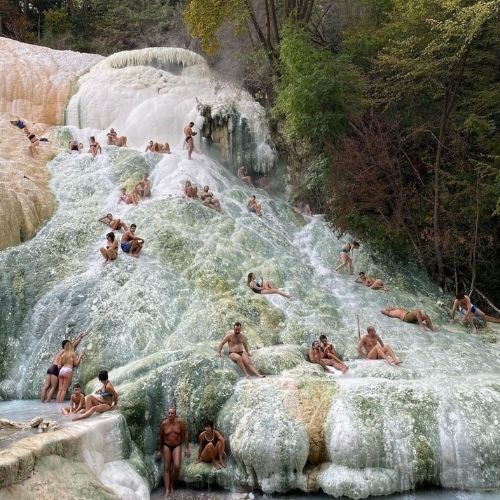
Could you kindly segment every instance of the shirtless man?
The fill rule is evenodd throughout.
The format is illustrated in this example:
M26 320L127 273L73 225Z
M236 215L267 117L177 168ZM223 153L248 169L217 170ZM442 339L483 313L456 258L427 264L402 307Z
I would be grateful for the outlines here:
M329 362L328 358L325 357L318 340L314 340L312 343L311 348L308 354L308 359L311 363L320 365L324 370L331 374L336 373L333 367L333 363ZM348 370L346 366L346 370L340 370L344 373Z
M402 363L397 357L389 345L385 345L376 332L375 327L369 326L367 329L367 334L362 336L357 346L357 350L360 356L365 359L370 360L384 359L386 363L394 366Z
M185 143L188 150L188 159L191 160L191 156L194 150L194 136L198 134L191 129L194 127L194 122L190 122L185 128L184 126Z
M50 402L58 386L59 368L61 358L64 352L64 348L69 341L71 340L67 339L62 341L62 347L56 354L53 359L52 363L47 370L44 382L41 389L40 398L41 402ZM83 338L89 333L87 332L82 332L72 341L75 351Z
M478 333L473 319L473 315L478 316L483 322L484 320L486 327L488 321L496 323L500 323L500 319L487 315L482 311L473 303L468 295L462 293L457 295L456 296L452 306L451 317L451 321L455 322L455 313L457 309L465 315L461 321L462 324L469 323L474 333Z
M262 215L262 209L261 204L258 203L255 195L252 195L252 196L247 203L247 207L249 212L255 213L258 217Z
M183 420L176 416L176 409L172 407L168 409L168 414L167 418L161 421L157 442L157 447L154 456L155 460L159 460L163 456L164 465L163 476L165 491L165 497L170 496L173 492L173 485L179 474L181 461L181 450L183 441L185 446L184 454L186 458L190 457L188 434L187 428Z
M96 155L102 153L102 149L99 143L96 141L94 136L89 137L89 154L90 152L95 159Z
M224 460L227 456L225 450L225 440L221 433L215 430L213 421L206 421L204 425L204 432L200 433L199 438L198 463L204 462L207 463L211 463L216 469L220 469L222 467L226 467Z
M100 222L110 227L113 231L120 230L125 231L128 229L126 225L122 220L118 218L114 219L112 214L108 213L107 215L97 220Z
M149 143L146 148L145 151L146 152L151 151L149 152L154 152L154 143L151 139L149 142Z
M421 330L425 328L424 327L431 331L436 331L433 326L432 322L429 316L420 310L418 309L410 311L395 307L387 307L380 312L389 317L399 319L404 322L409 323L418 323Z
M135 236L136 225L132 224L129 230L125 231L122 237L121 242L121 248L123 252L128 253L132 256L138 258L139 254L143 247L144 243L143 239Z
M115 145L116 140L118 136L114 128L111 128L109 133L107 133L107 144L110 145Z
M228 342L229 352L229 358L238 365L245 378L249 378L248 370L254 375L260 378L264 378L265 376L259 373L253 364L245 335L241 333L241 323L236 322L233 329L227 333L220 343L217 350L216 356L221 357L223 346Z
M127 204L132 204L137 205L140 200L140 199L139 195L135 192L131 193L126 193L126 188L122 188L121 190L121 194L119 198L118 203L119 205L122 201L123 202Z
M170 146L168 142L165 143L165 144L161 146L161 153L170 154L171 154Z
M251 187L255 187L254 186L252 182L252 178L251 177L247 175L247 171L246 167L242 166L238 169L238 173L237 174L240 179Z
M198 196L197 186L195 184L194 187L190 181L186 181L185 183L184 190L184 197L193 198L197 198Z
M151 196L151 182L148 177L148 173L144 174L143 179L138 183L136 185L134 189L135 192L140 198L149 197Z
M355 280L355 283L359 283L364 285L374 290L380 289L385 291L389 291L385 286L383 280L378 278L367 277L364 272L360 272Z
M324 335L320 335L319 340L320 344L320 348L322 352L322 360L325 365L332 366L336 369L340 371L344 374L348 371L349 367L339 359L334 345L328 342L328 338Z
M74 413L79 413L85 410L85 397L81 390L81 385L77 383L73 385L73 393L70 399L70 407L65 407L60 411L64 415L68 415Z
M220 202L213 194L209 189L209 185L205 185L207 186L204 186L203 191L200 196L201 199L204 206L206 206L210 208L213 208L220 212L222 211L222 208Z

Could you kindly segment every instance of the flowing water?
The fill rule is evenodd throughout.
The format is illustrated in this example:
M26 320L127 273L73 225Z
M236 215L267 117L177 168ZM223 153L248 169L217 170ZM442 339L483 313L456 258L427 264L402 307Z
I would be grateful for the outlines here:
M83 142L92 134L103 144L103 154L96 158L61 151L49 164L58 208L53 216L31 241L0 253L0 340L4 353L0 397L36 398L46 368L62 339L90 326L93 333L83 342L87 352L75 377L85 383L105 366L127 402L123 410L137 445L141 448L151 486L160 473L150 458L158 423L167 404L175 403L187 421L191 434L198 431L205 414L215 418L230 442L234 460L226 476L211 477L212 484L261 489L269 493L319 488L330 495L358 497L410 490L425 483L465 489L496 488L500 485L500 355L494 345L448 322L449 297L443 296L412 264L402 267L370 251L363 241L355 262L356 269L384 278L390 292L373 291L354 283L351 276L334 272L341 243L320 215L306 220L295 214L285 200L246 186L232 174L240 164L224 165L208 154L203 140L197 139L192 162L183 149L182 127L191 120L201 127L200 103L210 106L212 119L227 128L232 157L251 162L254 171L267 172L275 162L263 111L247 94L212 75L201 58L185 51L150 49L112 56L83 76L67 110L67 125L56 131L63 145L71 136ZM258 367L270 376L264 381L239 382L230 361L214 359L213 348L236 319L242 322ZM104 266L98 250L105 244L106 228L96 220L109 211L137 227L137 234L147 242L138 260L121 253L116 261ZM331 379L304 361L303 352L318 335L326 332L351 366L348 375ZM371 323L404 361L398 368L356 359L356 315L363 330ZM393 304L409 309L418 307L428 312L440 330L435 334L381 315L380 308ZM223 214L180 196L185 180L209 187L222 202ZM118 204L119 188L132 186L147 172L153 184L151 198L134 207ZM292 294L293 299L254 295L246 286L245 277L252 270ZM112 126L128 138L128 149L105 145L105 130ZM170 142L173 154L163 155L142 152L149 139ZM246 202L254 192L264 207L261 219L247 211Z

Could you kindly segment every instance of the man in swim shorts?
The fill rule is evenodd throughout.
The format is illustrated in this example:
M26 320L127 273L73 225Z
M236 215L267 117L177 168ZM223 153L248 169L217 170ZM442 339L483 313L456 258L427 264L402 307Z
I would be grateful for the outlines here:
M461 321L462 324L469 323L474 333L478 333L474 322L473 315L478 317L484 322L486 326L488 321L496 323L500 323L500 319L487 315L474 304L471 301L470 297L463 293L461 293L456 295L452 308L451 315L451 321L455 322L455 313L457 309L465 315Z
M388 344L384 344L382 340L376 332L375 327L369 326L367 329L367 334L362 336L357 346L357 350L359 354L363 359L372 360L382 359L387 363L394 366L402 363L397 357L390 346Z
M87 332L81 332L75 339L74 341L67 339L63 340L61 349L57 352L53 359L52 363L47 370L43 385L41 389L40 398L41 402L50 402L58 387L59 367L61 358L64 352L64 348L68 342L72 342L75 350L78 346L83 338L89 333Z
M245 336L241 331L241 323L237 322L234 325L233 330L229 331L219 344L216 355L221 358L223 346L227 343L229 348L229 358L238 365L245 378L249 378L249 371L254 375L260 378L264 378L265 376L259 373L253 364L249 350L247 340Z
M404 322L409 323L418 323L420 329L426 328L431 331L435 331L431 320L429 316L420 310L418 309L410 311L395 307L387 307L380 312L389 317L399 319Z
M183 420L177 417L175 408L171 406L168 410L168 414L167 418L161 421L157 441L157 446L154 456L155 460L159 460L162 456L164 462L163 477L166 497L173 493L173 485L179 474L181 462L181 454L182 444L184 441L185 449L184 454L186 458L190 457L188 434L187 428Z
M139 254L143 247L144 243L144 239L135 236L136 225L132 224L128 230L124 232L121 241L121 248L123 252L128 253L132 256L138 258Z
M188 150L188 159L191 160L191 156L193 151L194 151L194 137L198 133L193 131L194 123L195 122L190 122L185 128L184 126L185 143Z

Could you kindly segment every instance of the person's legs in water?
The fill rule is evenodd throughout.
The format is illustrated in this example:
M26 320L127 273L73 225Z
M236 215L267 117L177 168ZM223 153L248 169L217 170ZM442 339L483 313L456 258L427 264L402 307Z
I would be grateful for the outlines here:
M286 298L291 298L291 296L277 289L263 289L265 290L261 290L261 294L267 295L268 294L277 294L282 296Z
M52 375L50 375L50 386L46 397L45 402L50 402L54 396L58 388L58 385L59 381L58 376Z
M260 374L255 367L250 357L247 352L243 352L242 356L241 356L243 363L248 370L253 374L259 378L265 378L265 376Z
M71 419L74 421L84 419L89 417L95 413L103 413L108 411L112 408L111 407L110 405L104 403L100 403L99 405L93 406L87 410L83 414L77 415Z
M385 345L382 349L384 353L386 356L394 361L394 364L398 365L402 363L398 358L389 345Z
M376 344L372 349L367 355L367 359L374 360L378 359L382 359L388 363L389 364L393 365L396 363L393 359L386 355L384 351L379 344Z
M170 485L170 494L174 493L173 492L174 483L177 479L180 471L181 456L182 446L180 445L173 450L172 455L172 460L173 464Z
M187 141L188 157L189 160L193 159L191 157L194 150L194 141L192 137Z
M131 256L136 257L138 257L141 250L142 250L143 244L144 243L137 241L139 240L132 240L131 248L130 252Z
M423 320L423 321L428 329L431 331L435 331L435 329L432 322L430 318L427 314L423 313L422 312Z
M218 459L219 452L215 445L214 447L213 443L209 442L205 447L202 452L200 457L200 461L205 462L209 462L217 469L223 468L223 465Z
M243 362L242 357L242 356L236 353L230 353L229 356L230 359L237 364L245 378L249 378L249 375Z
M340 251L340 256L341 264L338 265L335 269L336 273L337 272L341 269L347 265L350 269L352 265L352 262L347 252L342 251L341 253Z
M45 399L48 391L51 385L51 376L50 374L46 374L41 390L40 397L41 402L45 402Z
M73 372L71 370L71 372L59 374L59 388L58 392L57 399L56 399L58 403L62 403L65 399L66 393L71 383L72 377Z
M162 454L164 463L163 474L163 478L165 490L165 497L169 496L171 491L171 475L172 457L172 453L169 447L165 445L162 445Z
M342 373L346 373L348 370L348 366L337 358L326 358L321 360L328 366L332 366L337 370L341 371Z
M105 262L108 262L110 260L109 257L107 249L103 247L101 247L100 250L101 255L105 258Z

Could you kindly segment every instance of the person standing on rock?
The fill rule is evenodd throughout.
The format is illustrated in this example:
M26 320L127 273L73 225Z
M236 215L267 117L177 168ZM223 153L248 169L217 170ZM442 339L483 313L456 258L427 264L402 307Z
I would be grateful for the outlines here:
M40 400L43 402L50 402L56 391L58 386L59 368L66 344L71 341L68 339L62 340L62 347L56 354L53 359L52 363L47 370L44 382L41 389ZM75 349L77 348L81 341L89 332L82 332L72 341Z
M227 343L229 347L229 358L238 365L245 378L249 378L249 371L254 375L260 378L264 378L265 376L259 373L253 364L249 350L247 340L245 336L241 331L241 323L235 322L233 330L229 331L219 344L216 355L221 358L223 346Z
M184 126L185 143L188 150L188 159L191 160L191 156L194 150L194 137L198 133L193 131L194 123L195 122L189 122L189 123L185 128Z
M367 334L362 336L357 346L357 350L361 357L368 360L373 360L382 359L390 365L398 365L402 363L397 357L389 345L385 345L376 332L376 328L370 325L367 329Z
M159 461L162 456L164 463L163 476L165 491L165 497L170 496L173 492L173 485L179 474L181 462L181 454L182 444L184 441L185 447L184 454L186 458L190 457L188 434L187 428L183 420L176 416L176 408L172 407L168 409L168 414L167 418L161 421L154 458Z

